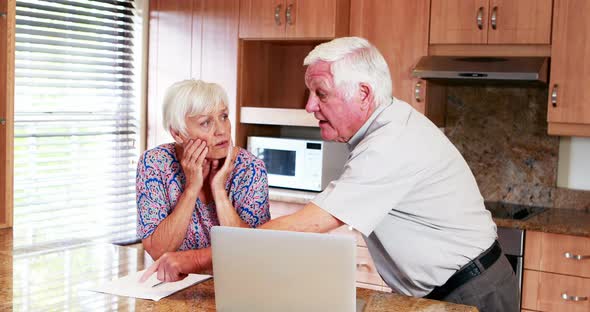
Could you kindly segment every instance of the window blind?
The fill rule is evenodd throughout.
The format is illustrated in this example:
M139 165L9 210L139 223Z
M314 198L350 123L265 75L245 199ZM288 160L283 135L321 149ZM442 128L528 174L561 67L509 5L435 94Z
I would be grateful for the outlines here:
M141 23L133 0L16 0L14 163L14 248L47 244L59 244L95 240L119 243L136 242L135 173L139 150L139 98L141 66Z

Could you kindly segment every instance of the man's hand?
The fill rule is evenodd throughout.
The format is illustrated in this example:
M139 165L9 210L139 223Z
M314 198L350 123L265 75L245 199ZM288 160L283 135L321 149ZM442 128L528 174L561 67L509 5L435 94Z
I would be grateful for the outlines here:
M191 273L197 273L210 268L211 258L211 251L210 247L205 249L173 252L168 252L163 255L146 270L140 279L140 283L146 281L152 274L157 273L158 280L166 282L173 282L181 280Z

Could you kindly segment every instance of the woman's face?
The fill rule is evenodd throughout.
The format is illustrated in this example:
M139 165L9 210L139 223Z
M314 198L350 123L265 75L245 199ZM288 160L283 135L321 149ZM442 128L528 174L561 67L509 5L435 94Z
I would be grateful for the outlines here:
M228 110L226 106L221 109L207 114L202 114L185 118L187 129L188 139L200 139L206 141L208 149L207 159L221 159L227 156L231 135L231 125L228 116Z

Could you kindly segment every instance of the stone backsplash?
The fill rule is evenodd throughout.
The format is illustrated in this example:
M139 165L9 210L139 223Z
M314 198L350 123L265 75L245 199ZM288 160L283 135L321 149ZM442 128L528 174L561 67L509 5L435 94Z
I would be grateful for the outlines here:
M483 196L487 200L508 202L557 208L570 208L590 211L590 192L573 190L556 187L559 138L547 135L547 88L535 87L460 86L449 86L445 133L463 155L473 172Z

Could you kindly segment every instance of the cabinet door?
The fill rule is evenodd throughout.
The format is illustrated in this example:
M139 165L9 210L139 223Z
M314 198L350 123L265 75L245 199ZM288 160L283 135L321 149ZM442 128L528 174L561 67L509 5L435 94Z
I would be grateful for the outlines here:
M577 124L590 125L590 87L590 57L590 25L586 15L581 12L590 12L590 1L584 0L554 0L553 36L551 52L551 79L549 89L549 97L548 118L551 134L561 134L551 131L551 123ZM590 135L590 131L586 134Z
M285 17L286 7L285 0L240 0L239 36L240 38L263 39L271 39L275 38L280 39L284 38L285 34Z
M348 27L348 22L349 2L345 0L287 0L286 5L285 17L286 23L286 38L333 38L345 35Z
M552 0L490 0L490 17L488 31L488 44L550 44L551 24Z
M431 5L431 13L430 44L482 44L487 43L488 11L489 4L487 0L432 0Z
M351 4L351 24L350 29L351 35L366 38L377 47L387 61L390 70L393 86L393 95L398 98L411 104L418 110L425 114L425 107L424 100L426 96L423 81L422 88L418 87L422 92L417 100L415 92L416 84L420 81L412 77L411 71L420 58L428 54L428 30L429 0L408 1L404 0L383 1L379 0L353 0Z

